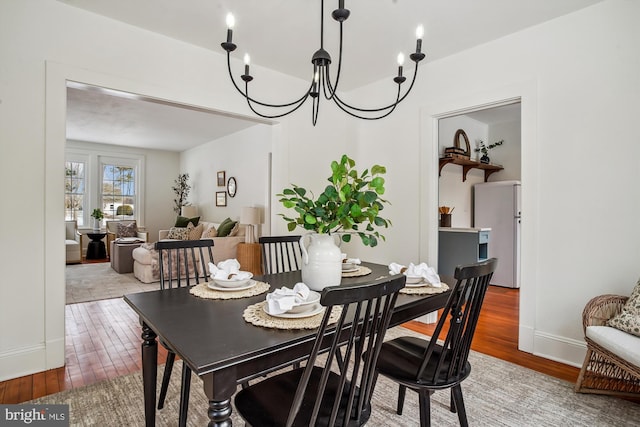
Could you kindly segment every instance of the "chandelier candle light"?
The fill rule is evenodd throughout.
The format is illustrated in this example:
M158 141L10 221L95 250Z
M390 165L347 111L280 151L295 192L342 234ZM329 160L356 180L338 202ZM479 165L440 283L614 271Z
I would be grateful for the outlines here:
M230 55L237 47L232 41L235 19L230 12L227 16L227 40L220 45L227 53L228 70L231 81L240 94L244 95L250 109L258 116L271 119L285 116L297 110L310 98L312 99L312 122L315 127L317 122L321 91L326 100L331 100L344 112L359 119L374 120L384 118L393 112L398 104L404 100L413 87L417 74L419 62L425 58L425 54L421 52L424 29L420 24L416 31L417 42L415 52L410 55L410 59L415 62L413 77L409 87L403 95L400 86L407 80L403 75L404 54L400 53L397 58L398 62L398 75L392 79L397 85L397 95L394 102L385 106L377 108L363 108L352 106L341 99L337 93L341 70L343 33L343 23L350 15L350 11L344 8L344 0L338 0L338 9L334 10L332 14L333 19L339 23L339 53L337 71L334 82L331 78L329 67L332 61L330 54L324 48L324 0L321 0L320 23L320 48L312 55L313 72L309 89L299 98L290 102L279 104L272 104L256 100L249 95L249 84L253 79L250 73L250 58L248 54L244 54L244 73L241 77L245 84L244 91L239 87L234 78L231 70ZM256 106L280 109L272 114L262 113L256 110Z

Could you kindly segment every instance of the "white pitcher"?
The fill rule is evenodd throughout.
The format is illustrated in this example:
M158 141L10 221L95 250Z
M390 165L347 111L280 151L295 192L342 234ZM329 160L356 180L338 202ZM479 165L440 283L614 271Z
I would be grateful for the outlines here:
M310 233L302 236L300 241L302 252L302 280L311 290L320 291L326 287L340 284L342 275L341 256L341 251L335 239L336 235Z

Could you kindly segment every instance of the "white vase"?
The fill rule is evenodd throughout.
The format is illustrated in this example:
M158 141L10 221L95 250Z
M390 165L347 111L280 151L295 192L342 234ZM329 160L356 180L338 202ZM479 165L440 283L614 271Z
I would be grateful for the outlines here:
M326 287L340 284L342 275L341 256L341 251L335 240L336 236L325 234L311 233L302 236L300 240L303 258L302 261L302 280L309 288L316 291L320 291Z

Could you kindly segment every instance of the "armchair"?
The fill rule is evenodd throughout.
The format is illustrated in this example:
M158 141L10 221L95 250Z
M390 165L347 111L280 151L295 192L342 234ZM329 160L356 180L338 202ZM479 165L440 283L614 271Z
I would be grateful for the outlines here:
M65 221L65 235L66 257L66 264L81 263L82 261L82 234L78 230L76 220Z
M106 221L107 243L106 245L109 257L111 257L110 249L111 247L111 242L120 237L136 237L143 242L148 242L148 233L142 228L138 228L137 225L136 220L113 220L111 221ZM123 236L118 230L124 226L127 226L128 230L132 235Z

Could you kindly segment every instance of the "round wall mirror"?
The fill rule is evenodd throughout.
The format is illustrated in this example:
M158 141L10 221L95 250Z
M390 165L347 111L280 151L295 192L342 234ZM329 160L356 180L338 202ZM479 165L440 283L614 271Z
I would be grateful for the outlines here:
M228 180L227 185L227 189L228 195L233 198L236 194L237 186L236 181L234 177L230 177Z

